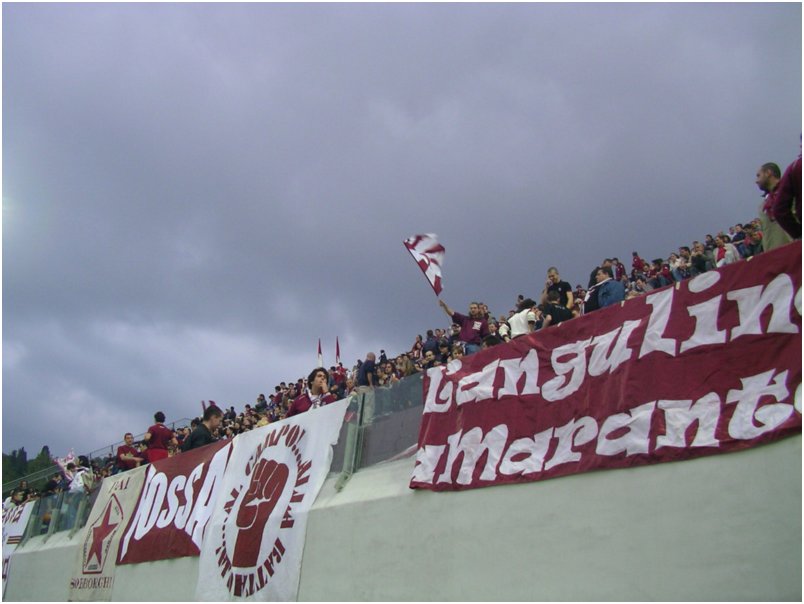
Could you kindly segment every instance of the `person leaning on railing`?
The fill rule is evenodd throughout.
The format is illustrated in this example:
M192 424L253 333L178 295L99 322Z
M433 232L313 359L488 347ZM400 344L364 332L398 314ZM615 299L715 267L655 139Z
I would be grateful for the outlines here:
M133 435L129 432L124 435L124 444L118 447L116 457L116 466L119 471L126 471L139 466L145 459L133 445L134 440Z

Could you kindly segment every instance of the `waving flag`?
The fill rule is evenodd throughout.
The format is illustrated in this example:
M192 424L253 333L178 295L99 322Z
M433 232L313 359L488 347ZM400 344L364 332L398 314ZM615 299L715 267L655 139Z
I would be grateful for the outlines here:
M320 338L319 337L318 344L318 350L317 357L318 367L323 367L323 358Z
M444 258L445 248L438 242L435 234L425 234L421 235L414 235L405 240L404 244L425 275L425 276L438 297L442 290L441 277L441 267Z
M340 357L340 350L338 337L336 335L336 365L340 363L341 362Z
M66 466L70 463L76 461L76 457L72 448L71 448L68 453L64 458L54 457L53 460L55 464L59 467L63 475L67 477L67 473Z

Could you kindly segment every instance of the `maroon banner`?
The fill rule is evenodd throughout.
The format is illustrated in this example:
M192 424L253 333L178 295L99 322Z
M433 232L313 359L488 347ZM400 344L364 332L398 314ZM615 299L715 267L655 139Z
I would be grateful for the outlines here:
M118 564L135 563L187 556L199 556L203 535L217 499L231 450L231 441L221 441L149 464L136 508L120 542Z
M742 449L801 432L801 242L796 242L746 261L742 261L469 356L429 370L424 380L425 403L416 462L409 487L436 490L456 490L504 483L527 482L603 468L615 468L677 460Z

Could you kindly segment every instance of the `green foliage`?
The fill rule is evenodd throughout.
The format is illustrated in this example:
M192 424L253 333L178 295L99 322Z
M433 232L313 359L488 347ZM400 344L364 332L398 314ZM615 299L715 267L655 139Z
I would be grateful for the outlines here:
M37 456L29 462L24 447L18 450L14 450L9 454L2 453L2 480L3 484L16 483L22 478L32 473L50 468L54 463L50 454L49 448L46 444ZM39 488L47 479L47 477L43 480L37 480L30 485Z

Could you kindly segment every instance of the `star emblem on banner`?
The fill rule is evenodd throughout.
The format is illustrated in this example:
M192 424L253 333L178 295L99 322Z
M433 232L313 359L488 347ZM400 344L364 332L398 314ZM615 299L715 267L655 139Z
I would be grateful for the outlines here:
M85 559L85 572L102 572L104 566L106 545L110 537L119 525L122 516L120 506L115 497L113 496L106 507L101 521L88 531L90 538ZM93 564L93 558L97 563Z

